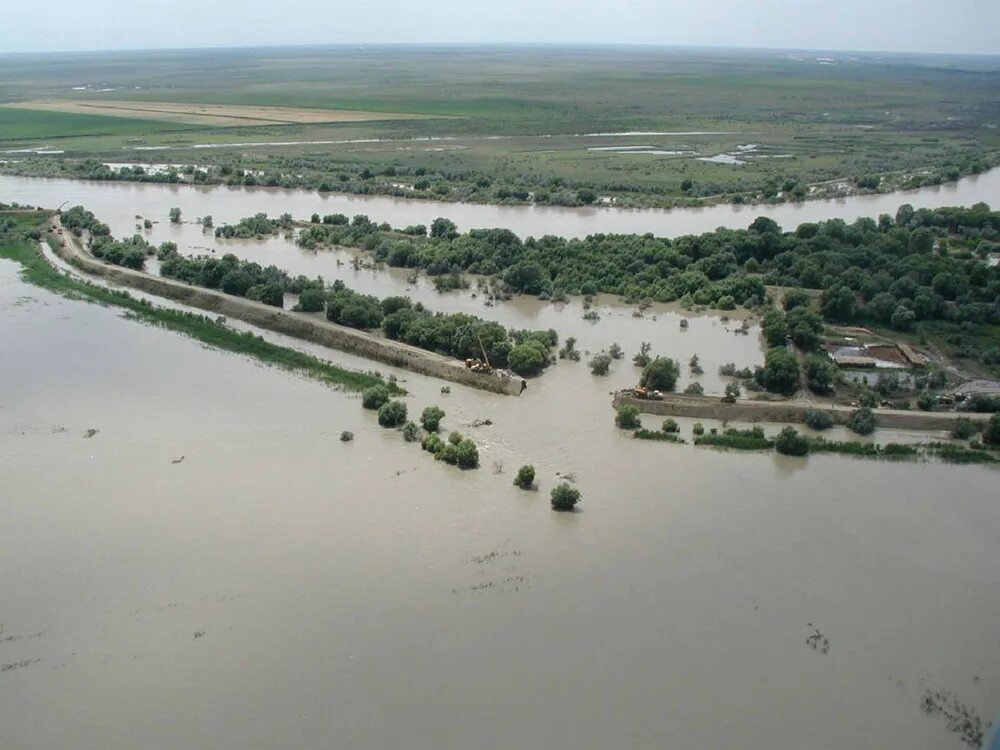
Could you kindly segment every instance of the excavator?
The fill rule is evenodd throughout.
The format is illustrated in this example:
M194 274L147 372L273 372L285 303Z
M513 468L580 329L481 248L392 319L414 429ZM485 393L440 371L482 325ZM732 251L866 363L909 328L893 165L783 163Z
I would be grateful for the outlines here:
M476 336L483 356L482 360L475 358L466 358L465 363L466 367L475 373L484 374L492 374L494 369L490 363L485 348L481 339L477 332Z

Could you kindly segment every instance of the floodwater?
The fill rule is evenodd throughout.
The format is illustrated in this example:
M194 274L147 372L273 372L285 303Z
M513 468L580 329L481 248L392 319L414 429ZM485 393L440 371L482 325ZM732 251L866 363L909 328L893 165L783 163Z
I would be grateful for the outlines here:
M874 218L883 213L894 214L902 203L911 203L915 208L966 205L980 201L1000 206L1000 168L950 184L882 195L870 195L769 206L737 206L726 204L701 208L657 209L564 208L548 206L505 206L451 203L386 197L325 194L310 191L267 188L237 188L117 182L89 182L60 179L28 178L0 175L0 201L52 207L82 204L110 225L115 233L131 232L135 214L165 221L170 207L178 206L187 218L211 214L216 224L231 223L260 211L275 216L287 212L302 220L314 213L368 214L375 222L387 221L398 228L421 223L428 225L438 216L447 216L461 228L504 227L522 236L556 235L579 238L594 233L653 233L661 237L709 232L719 227L745 228L760 216L769 216L788 229L801 223L836 218L852 221L865 215Z
M18 281L14 264L0 261L0 348L15 355L0 359L0 665L0 747L22 749L351 747L356 748L661 747L962 748L941 717L921 712L925 690L947 690L988 720L1000 701L995 625L999 620L996 473L984 468L866 462L831 456L790 459L633 441L613 428L607 391L630 379L630 365L617 362L609 379L592 377L584 364L559 363L518 399L483 393L402 372L411 413L435 402L448 411L444 426L471 434L481 449L482 469L465 473L434 461L397 432L380 429L356 398L125 319L109 309L64 300ZM583 494L580 513L553 514L546 500L558 472L574 474ZM523 493L510 484L518 465L535 464L541 491ZM830 641L827 654L806 645L816 628ZM326 355L355 368L369 364L335 351ZM345 428L356 435L348 445L337 438Z
M121 317L115 311L60 298L19 281L14 264L0 265L0 453L0 747L21 750L115 750L119 748L554 748L964 748L943 717L921 711L925 691L945 690L988 722L1000 712L996 625L1000 620L1000 506L995 502L997 472L988 468L862 461L832 455L794 459L631 440L613 427L609 393L636 379L630 359L641 340L682 362L699 353L707 389L718 390L717 364L760 362L757 328L737 336L738 322L693 315L685 333L679 311L660 305L633 319L630 308L599 298L597 324L583 321L580 300L562 306L522 299L487 308L471 291L438 295L424 279L409 285L404 272L353 269L347 252L308 253L279 238L262 242L216 242L193 225L170 226L164 219L171 204L229 222L256 211L312 213L277 199L313 200L309 194L0 178L0 199L43 204L84 203L121 234L132 234L136 214L161 217L150 239L228 251L381 295L405 292L439 310L468 310L512 325L555 328L593 351L618 341L627 353L607 378L593 377L585 363L559 362L518 398L489 394L401 371L377 367L404 380L411 417L432 403L447 410L444 426L475 438L482 468L466 473L434 461L395 431L382 430L355 397ZM547 493L567 473L584 493L580 513L554 514ZM519 492L510 482L524 462L537 466L539 492ZM295 342L341 365L370 370L368 360ZM830 641L826 654L806 642L817 629ZM690 440L692 420L680 419L682 435ZM880 440L907 439L882 430Z

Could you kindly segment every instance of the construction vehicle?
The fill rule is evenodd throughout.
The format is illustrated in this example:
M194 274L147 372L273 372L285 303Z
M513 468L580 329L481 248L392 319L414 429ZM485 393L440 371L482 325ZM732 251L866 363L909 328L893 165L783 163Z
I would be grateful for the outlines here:
M629 390L633 397L644 400L662 400L663 396L662 392L655 390L651 390L642 386L637 386Z

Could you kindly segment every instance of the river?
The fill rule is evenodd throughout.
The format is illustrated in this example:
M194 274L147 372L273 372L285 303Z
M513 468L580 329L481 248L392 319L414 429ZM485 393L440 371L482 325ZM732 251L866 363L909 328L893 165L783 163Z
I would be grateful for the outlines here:
M707 386L717 386L716 363L760 361L756 335L735 335L736 323L698 315L682 333L677 309L655 308L640 320L612 300L598 300L599 323L582 322L579 301L562 307L525 299L486 309L470 293L438 295L421 281L409 292L437 306L553 326L595 350L617 339L627 350L608 378L593 377L584 363L559 362L518 398L495 396L407 373L379 367L405 381L411 415L436 402L448 412L443 425L475 437L483 467L467 473L443 465L377 424L356 398L120 317L112 310L60 298L19 281L14 264L0 263L0 450L0 747L20 750L326 747L361 748L662 747L964 748L942 719L920 709L926 690L945 690L988 721L1000 706L996 629L1000 616L996 471L987 468L738 454L631 440L613 428L609 392L636 378L629 359L639 339L679 359L700 353ZM197 227L164 222L170 204L230 221L258 210L309 212L279 203L203 209L190 188L27 180L16 185L49 186L49 194L2 196L31 203L83 202L122 234L137 214L162 217L152 234L195 244ZM384 295L408 286L400 274L351 269L344 253L306 253L278 239L235 246ZM558 475L573 474L584 496L578 514L553 514L546 501ZM518 465L535 464L540 491L523 493L510 485ZM206 199L265 196L267 191L208 190ZM363 369L372 363L324 350L332 361ZM830 640L827 654L806 644L816 629ZM91 192L54 201L61 186ZM342 429L356 433L352 444L338 441Z
M366 214L378 222L388 221L395 227L430 223L439 215L452 219L461 229L495 227L508 228L523 237L549 235L581 237L596 233L653 233L662 237L703 233L720 227L745 228L760 216L769 216L788 229L802 223L840 217L848 222L865 215L874 218L883 213L894 215L900 204L909 203L917 208L972 204L979 201L1000 206L1000 168L950 184L910 191L765 206L717 205L703 208L651 209L567 208L544 206L505 206L438 202L375 196L323 194L313 191L266 188L238 188L122 182L97 182L19 177L0 175L0 202L11 201L48 207L83 204L115 229L124 221L129 223L135 214L165 221L169 208L177 205L188 218L211 214L216 224L231 223L260 211L275 216L288 211L297 219L307 219L314 213Z

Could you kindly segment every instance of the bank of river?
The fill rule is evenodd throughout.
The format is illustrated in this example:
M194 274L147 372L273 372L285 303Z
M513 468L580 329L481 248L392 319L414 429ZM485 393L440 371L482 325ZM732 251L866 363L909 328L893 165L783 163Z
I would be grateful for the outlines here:
M216 224L231 223L260 211L274 216L287 212L300 219L319 213L367 214L377 222L387 221L398 227L422 223L429 226L435 217L447 216L461 228L506 227L523 237L549 234L577 238L596 233L651 233L668 237L712 231L718 227L745 228L760 216L768 216L788 229L803 223L839 217L849 222L864 215L875 218L882 213L894 214L900 205L907 202L917 208L972 204L980 201L1000 206L1000 167L953 183L910 191L765 206L740 206L724 204L698 208L654 209L576 208L466 204L371 196L324 194L312 191L271 188L230 188L108 181L95 182L0 175L0 202L17 202L46 206L82 204L111 226L115 234L131 233L135 214L165 221L169 207L179 206L188 218L211 214Z
M634 379L631 364L615 362L610 378L594 378L584 364L560 362L517 400L458 386L443 397L438 380L384 366L404 382L411 411L436 402L448 412L443 425L475 437L484 467L471 473L445 466L376 423L355 398L122 318L112 310L60 298L18 281L16 266L0 260L0 348L18 355L0 358L0 598L1 602L0 745L28 749L327 746L359 748L658 747L962 748L941 718L920 709L927 690L946 690L985 719L1000 703L994 624L1000 620L995 542L1000 530L994 471L980 467L862 462L835 456L750 456L633 441L613 427L608 392ZM585 495L579 514L551 513L546 492L569 472ZM522 492L510 485L517 466L531 462L538 468L539 493ZM827 654L806 643L817 629L830 641ZM335 363L356 366L352 355L329 353ZM345 428L356 435L349 445L337 440Z

